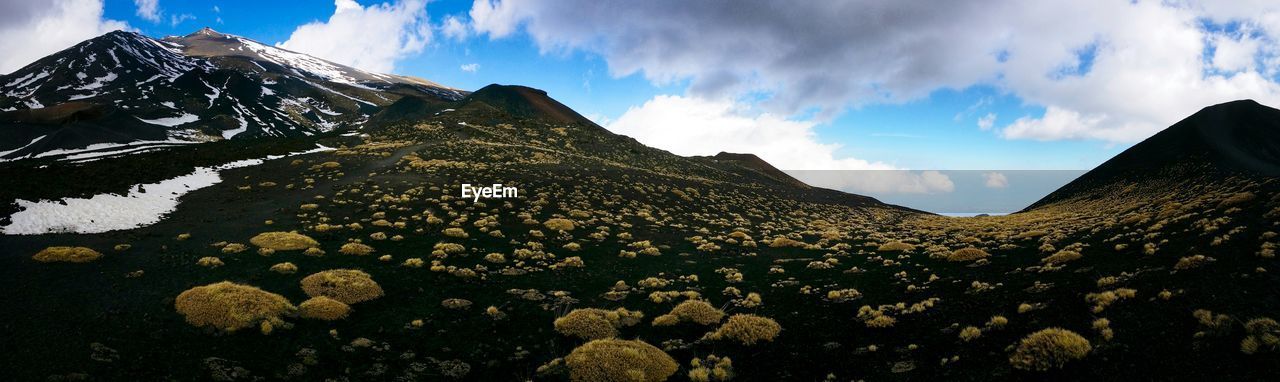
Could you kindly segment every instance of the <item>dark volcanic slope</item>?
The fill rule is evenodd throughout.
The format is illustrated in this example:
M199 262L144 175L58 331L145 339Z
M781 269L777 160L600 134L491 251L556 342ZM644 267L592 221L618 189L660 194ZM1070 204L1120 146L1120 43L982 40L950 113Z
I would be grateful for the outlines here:
M1280 110L1262 105L1252 100L1240 100L1207 107L1123 152L1032 205L1031 209L1072 198L1089 197L1091 193L1108 185L1151 181L1160 178L1198 176L1209 173L1256 175L1271 177L1280 175Z

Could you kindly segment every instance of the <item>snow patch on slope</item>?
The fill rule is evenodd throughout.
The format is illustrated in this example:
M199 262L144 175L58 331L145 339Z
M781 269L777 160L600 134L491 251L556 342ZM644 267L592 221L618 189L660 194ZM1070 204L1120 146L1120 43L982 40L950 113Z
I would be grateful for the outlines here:
M198 121L199 116L183 112L181 115L174 117L169 117L149 120L147 119L137 118L146 123L170 127Z

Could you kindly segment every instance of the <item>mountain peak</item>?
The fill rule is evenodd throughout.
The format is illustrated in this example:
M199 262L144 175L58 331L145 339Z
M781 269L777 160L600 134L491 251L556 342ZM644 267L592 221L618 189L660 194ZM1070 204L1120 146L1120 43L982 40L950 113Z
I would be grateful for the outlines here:
M227 35L216 31L208 26L206 26L188 35L185 37L203 36L220 37L227 36Z
M525 86L513 85L490 84L470 94L464 99L464 103L480 102L501 110L515 117L541 119L563 123L578 123L591 124L592 122L568 107L550 97L546 91Z
M807 188L809 186L780 170L761 158L751 153L731 153L723 151L709 158L719 161L726 161L735 163L741 166L761 173L780 182Z

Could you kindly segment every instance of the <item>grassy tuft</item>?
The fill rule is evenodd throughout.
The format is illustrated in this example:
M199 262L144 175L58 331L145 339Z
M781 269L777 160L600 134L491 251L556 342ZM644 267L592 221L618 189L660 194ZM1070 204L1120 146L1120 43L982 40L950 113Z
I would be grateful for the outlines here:
M308 236L292 232L266 232L257 235L250 239L250 243L261 248L268 248L277 251L303 250L319 246L317 241Z
M652 324L655 326L667 326L674 325L680 322L692 322L702 325L709 325L717 323L724 317L725 313L721 310L716 308L707 302L700 300L687 300L675 306L670 313L655 318Z
M342 319L348 316L351 310L349 305L340 301L324 296L318 296L305 301L298 306L299 310L299 315L304 318L328 321L332 321Z
M286 299L280 295L264 291L256 287L224 281L217 283L193 288L183 292L175 300L175 309L185 317L187 322L198 327L212 327L225 332L233 332L240 329L260 326L265 322L284 323L279 317L292 313L296 308Z
M639 311L630 311L624 308L619 308L615 310L609 310L593 308L586 308L582 309L575 309L564 316L556 319L553 324L556 331L564 335L590 340L595 339L611 338L618 334L617 328L636 325L643 317L643 313Z
M640 382L658 382L666 380L678 370L678 365L673 358L658 348L639 340L600 339L591 341L573 350L565 359L565 363L569 370L570 380L576 382L598 381L607 382L617 381Z
M1061 368L1071 361L1081 359L1087 356L1092 349L1088 340L1076 333L1062 328L1047 328L1031 334L1022 339L1009 359L1011 365L1017 369L1042 371Z
M716 330L707 334L704 338L714 340L731 340L746 345L753 345L759 342L771 342L781 331L781 327L774 319L748 314L736 314L729 317L728 321Z
M353 304L382 297L384 293L380 285L371 279L370 275L362 271L349 269L335 269L316 273L308 276L301 281L303 290L310 296L315 297L322 296L331 298L347 304Z
M971 261L986 258L990 256L989 254L981 249L973 247L967 247L951 252L947 257L947 261L958 262Z
M86 247L55 246L46 248L35 254L32 258L36 261L46 263L53 262L87 263L99 259L102 255L101 253Z

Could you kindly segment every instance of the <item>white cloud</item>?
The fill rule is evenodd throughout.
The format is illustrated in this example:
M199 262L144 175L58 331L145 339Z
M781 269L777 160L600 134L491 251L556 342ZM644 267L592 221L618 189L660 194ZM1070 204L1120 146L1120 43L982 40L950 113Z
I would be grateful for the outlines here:
M468 64L464 64L460 66L460 69L465 72L472 73L473 73L477 72L479 68L479 64L477 63L470 63Z
M499 39L523 31L545 52L580 50L601 55L614 76L638 74L657 84L688 83L687 95L715 99L732 99L761 94L769 95L756 106L789 117L817 109L821 118L836 115L849 107L872 103L898 103L922 98L937 90L990 86L1055 113L1025 116L1001 131L1001 136L1016 139L1084 139L1134 143L1207 105L1249 97L1267 104L1280 104L1280 87L1274 79L1280 72L1280 3L1272 1L1051 0L1047 1L929 2L907 1L820 2L715 1L707 2L600 0L475 0L470 14L475 32ZM1072 127L1060 125L1068 115L1090 124ZM1212 25L1238 24L1249 33L1233 32ZM1211 47L1218 53L1206 58Z
M1247 36L1238 36L1234 37L1223 35L1213 36L1214 53L1211 64L1219 70L1228 71L1251 71L1255 69L1255 58L1259 51L1261 41Z
M721 151L754 154L778 168L788 171L801 180L814 185L851 191L870 192L950 192L954 186L946 175L935 172L914 173L900 170L889 164L839 156L835 152L842 146L819 142L814 129L816 122L790 120L771 113L753 113L735 106L732 102L671 95L659 95L637 107L633 107L606 126L610 131L632 137L647 145L663 149L679 155L714 155Z
M1125 141L1141 137L1124 136L1132 129L1107 129L1103 123L1107 117L1097 115L1085 116L1076 111L1050 106L1041 118L1026 117L1020 118L1010 125L1002 129L1000 133L1003 137L1011 139L1028 139L1044 141L1059 139L1085 139L1090 138L1117 141Z
M440 28L445 37L454 40L463 40L468 36L469 32L467 24L462 20L459 17L450 15L445 17L441 24Z
M491 38L498 38L505 37L514 32L518 24L525 15L517 15L517 8L501 2L496 4L490 0L474 0L472 8L469 12L473 26L478 31L482 31L489 34Z
M103 5L101 0L57 0L50 3L42 2L6 2L0 5L0 53L0 73L10 73L38 59L86 40L114 30L129 29L129 25L121 21L102 19Z
M983 174L985 181L985 186L989 188L1006 188L1008 185L1008 180L1006 176L1002 173L998 172L988 172Z
M193 20L197 18L191 14L181 14L179 15L175 15L171 16L170 22L171 26L176 26L188 20Z
M984 131L989 130L993 127L995 119L998 116L994 113L988 113L978 119L977 124L980 129Z
M302 25L295 29L286 42L276 43L278 47L309 54L335 62L374 72L393 72L396 61L422 51L433 37L427 17L426 0L398 0L394 3L382 3L365 7L352 0L335 0L335 13L326 22L316 21Z
M161 21L161 16L162 12L158 4L159 0L133 0L136 7L136 15L141 18L152 22L157 23Z

